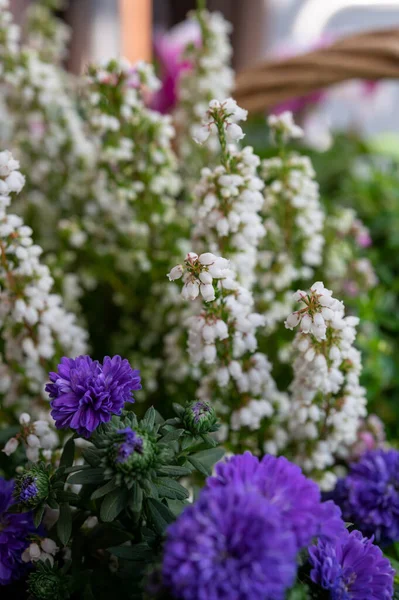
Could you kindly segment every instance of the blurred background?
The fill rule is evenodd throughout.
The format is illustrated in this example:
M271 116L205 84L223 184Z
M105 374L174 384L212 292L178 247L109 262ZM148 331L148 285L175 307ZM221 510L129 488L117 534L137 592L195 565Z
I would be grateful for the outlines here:
M233 25L232 40L234 51L233 65L237 72L271 57L282 58L304 52L330 43L338 38L355 32L399 26L399 0L245 0L208 0L207 7L211 10L220 10ZM149 60L154 57L154 40L184 20L187 12L195 8L196 0L70 0L59 14L72 28L72 36L66 68L75 73L82 72L88 62L108 59L118 54L122 54L132 61L140 59ZM328 143L328 128L343 130L355 124L365 133L399 130L399 117L395 108L399 97L399 85L395 80L365 87L356 81L332 88L323 98L323 102L308 124L309 140L321 148ZM31 0L11 0L12 9L18 20L22 19L23 13Z

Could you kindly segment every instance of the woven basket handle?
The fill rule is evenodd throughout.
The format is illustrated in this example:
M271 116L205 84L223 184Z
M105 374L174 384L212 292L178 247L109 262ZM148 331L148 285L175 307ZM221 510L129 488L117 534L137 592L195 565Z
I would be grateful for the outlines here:
M342 38L328 47L319 49L284 60L270 60L237 74L234 96L239 105L254 113L267 111L282 102L295 97L300 97L337 83L356 78L371 80L399 78L399 28L371 31Z

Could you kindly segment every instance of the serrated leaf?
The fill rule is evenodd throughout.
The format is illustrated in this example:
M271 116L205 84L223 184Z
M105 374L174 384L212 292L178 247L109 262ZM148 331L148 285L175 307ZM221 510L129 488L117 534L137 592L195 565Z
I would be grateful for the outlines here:
M148 498L146 502L148 513L150 520L153 525L154 529L158 535L163 535L168 525L174 521L175 517L169 508L158 500L152 498Z
M142 508L143 497L143 493L141 488L139 484L135 482L130 492L129 500L128 505L131 511L135 513L139 513Z
M206 476L211 475L214 464L220 460L223 456L225 452L223 448L219 447L201 451L187 457L188 461L200 472Z
M163 475L174 477L182 477L190 474L192 471L190 468L177 465L165 465L157 469L157 473Z
M115 520L122 510L126 507L127 501L127 490L123 488L117 488L111 492L106 495L103 500L101 505L100 514L101 520L105 522L111 522Z
M155 481L159 496L174 500L183 500L189 497L189 492L181 485L176 481L172 479L168 478L162 478Z
M124 560L133 561L146 561L150 560L153 556L153 552L149 546L145 543L140 543L133 546L116 546L108 548L108 551L117 557Z
M106 495L110 492L114 490L117 486L115 478L113 478L104 485L96 490L95 490L91 496L91 499L94 500L102 497Z
M89 468L72 474L68 479L68 483L75 484L98 484L104 481L104 468Z
M65 546L67 545L71 535L72 529L72 516L69 504L63 502L60 506L60 512L59 517L57 523L57 534L62 544Z
M71 437L66 443L63 450L60 460L60 462L59 466L62 467L66 467L64 468L70 467L73 465L75 450L75 442L73 437Z
M155 410L153 406L151 406L146 412L142 420L142 425L147 428L150 429L154 428L156 414Z
M87 463L92 467L98 467L101 461L101 458L96 451L92 448L87 448L82 451L83 456Z

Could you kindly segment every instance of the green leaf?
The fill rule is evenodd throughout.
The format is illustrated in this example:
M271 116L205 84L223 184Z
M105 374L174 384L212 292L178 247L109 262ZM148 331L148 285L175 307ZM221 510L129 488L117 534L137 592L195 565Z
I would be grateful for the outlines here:
M168 499L167 502L168 506L175 517L178 517L184 509L189 503L187 501L175 500Z
M159 496L174 500L175 499L179 500L183 500L189 497L189 493L184 487L174 480L169 478L162 478L155 481Z
M181 405L177 403L173 403L172 406L174 411L178 416L182 416L184 414L185 410L185 408Z
M108 551L117 557L124 560L133 561L146 561L150 560L153 556L153 552L149 546L145 543L140 543L133 546L116 546L108 548Z
M101 461L101 459L97 452L92 448L87 448L82 451L83 456L87 463L92 467L98 467Z
M194 446L198 443L198 439L196 436L189 435L185 436L181 443L182 450L186 450L192 446Z
M167 444L173 441L177 440L184 434L184 430L182 429L177 429L179 430L174 430L167 433L160 439L158 443L165 444Z
M65 546L67 545L71 535L72 529L72 516L69 504L63 502L60 506L60 511L59 518L57 522L57 533L61 543Z
M44 505L40 505L34 512L34 524L37 529L40 525L42 521L44 512Z
M182 477L190 474L191 473L191 469L190 468L177 465L166 465L168 466L163 466L157 469L158 474L163 475L165 475L173 477Z
M98 484L104 481L104 468L90 468L72 474L68 479L68 483L75 484Z
M142 425L147 428L150 429L154 428L156 413L154 407L151 406L146 412L142 420Z
M73 465L75 450L75 442L73 437L71 437L66 443L63 450L61 457L59 466L62 467L70 467Z
M57 491L56 497L58 502L61 503L65 502L70 503L74 505L78 503L79 499L79 498L78 494L76 494L70 491L66 491L62 490L58 492Z
M91 496L91 499L94 500L102 497L106 495L110 492L114 490L117 486L115 478L113 478L104 485L96 490L95 490Z
M99 523L95 528L89 531L88 538L91 548L95 550L100 549L106 549L112 546L117 546L131 540L131 534L116 525L117 524Z
M142 489L139 484L135 482L130 492L128 504L129 507L132 512L139 513L142 508L143 497L143 493Z
M159 501L152 498L148 498L146 502L149 517L153 525L154 529L158 535L163 535L167 526L175 520L175 517L168 507Z
M188 461L200 472L204 475L208 476L212 474L212 469L215 463L219 461L224 455L224 448L217 447L195 453L194 455L187 457Z
M125 507L127 502L127 490L119 487L114 490L106 495L103 500L101 505L100 514L101 520L105 522L111 522L115 520L120 513Z
M287 598L287 600L308 600L309 596L308 595L308 590L307 586L301 583L296 584L288 593Z

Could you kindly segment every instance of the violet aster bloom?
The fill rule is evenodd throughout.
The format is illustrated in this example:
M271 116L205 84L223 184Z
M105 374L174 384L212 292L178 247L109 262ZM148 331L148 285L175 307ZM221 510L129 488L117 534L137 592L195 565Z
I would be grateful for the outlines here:
M203 491L198 501L185 509L176 522L168 528L162 570L163 583L173 597L182 600L253 600L258 598L264 600L283 600L286 590L293 584L296 572L296 542L294 534L286 525L284 519L277 506L270 503L256 490L249 491L241 484L214 488Z
M0 586L9 584L23 575L26 570L26 566L22 560L22 554L29 544L27 537L35 531L32 518L30 513L11 513L7 512L13 501L13 496L14 482L5 480L0 477Z
M283 457L265 456L260 460L248 451L242 455L238 455L216 465L216 475L207 479L207 486L211 488L226 486L240 482L249 490L256 489L272 504L278 506L285 522L289 523L296 536L298 549L308 545L315 536L323 536L329 538L333 538L340 535L345 528L339 508L332 501L322 502L320 490L314 482L304 476L300 468Z
M364 453L359 462L351 464L350 471L346 478L338 481L334 491L326 495L341 507L344 519L351 522L367 536L374 535L377 542L384 544L399 540L399 452L395 450L376 449Z
M310 562L312 567L311 576L312 581L321 586L324 590L328 590L330 600L390 600L393 595L393 589L394 571L388 559L384 557L379 547L373 544L372 540L364 537L358 530L347 533L332 542L320 541L309 549Z
M120 415L125 402L135 402L131 392L141 389L139 371L131 368L129 362L119 356L105 357L102 364L98 361L94 361L88 356L80 356L75 359L63 357L58 367L58 372L49 373L50 383L46 385L46 390L49 394L51 401L52 415L58 429L70 428L76 430L82 437L87 437L102 423L108 422L114 414Z

